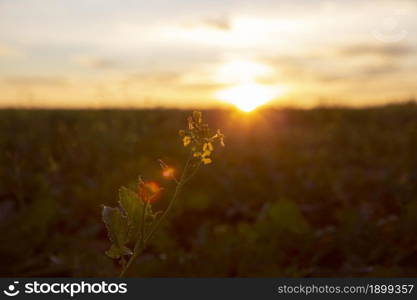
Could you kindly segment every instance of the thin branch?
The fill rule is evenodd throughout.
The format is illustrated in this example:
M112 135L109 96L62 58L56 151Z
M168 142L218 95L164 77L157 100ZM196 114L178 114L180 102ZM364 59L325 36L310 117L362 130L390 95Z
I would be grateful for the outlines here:
M134 251L127 264L122 270L119 277L124 277L126 273L130 268L134 260L135 260L145 247L147 242L149 241L160 226L172 208L175 201L184 183L184 179L189 167L192 157L191 153L185 165L183 172L179 181L177 181L177 185L173 195L166 209L162 215L155 224L150 230L148 234L145 239L144 228L144 217L148 203L149 202L145 202L144 210L142 217L142 234L140 239L135 243Z

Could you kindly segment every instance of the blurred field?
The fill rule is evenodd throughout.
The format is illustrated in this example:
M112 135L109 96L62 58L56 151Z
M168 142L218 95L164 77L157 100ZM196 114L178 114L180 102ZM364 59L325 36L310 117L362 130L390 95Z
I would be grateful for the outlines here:
M133 271L137 276L166 277L174 276L189 277L339 276L417 276L417 105L410 104L364 109L264 110L247 115L229 111L205 111L204 115L213 129L221 128L227 137L225 149L216 148L212 164L203 168L183 191L172 216L139 259ZM164 194L169 195L173 185L162 177L157 159L161 158L169 164L180 167L186 156L186 149L182 146L177 130L184 127L188 111L166 110L120 111L60 111L2 110L0 117L0 276L116 276L118 267L103 254L109 245L101 218L101 204L116 205L118 187L125 185L133 188L138 175L158 181L165 187ZM162 197L155 206L164 208L168 197Z

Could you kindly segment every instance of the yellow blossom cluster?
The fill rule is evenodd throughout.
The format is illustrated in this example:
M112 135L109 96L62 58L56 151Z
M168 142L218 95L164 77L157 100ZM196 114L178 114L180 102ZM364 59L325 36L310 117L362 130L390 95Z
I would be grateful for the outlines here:
M210 164L212 162L211 155L214 149L213 143L217 141L224 147L224 136L218 128L216 134L212 135L209 128L208 124L204 123L202 117L202 113L198 111L194 111L192 116L188 117L188 128L185 130L180 130L179 133L182 138L183 145L186 147L190 146L192 152L194 157L200 159L202 163L206 164Z

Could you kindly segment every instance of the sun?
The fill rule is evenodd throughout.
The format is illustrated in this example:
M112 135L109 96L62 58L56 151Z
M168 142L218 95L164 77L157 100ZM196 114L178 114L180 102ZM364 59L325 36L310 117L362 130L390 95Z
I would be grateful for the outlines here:
M258 83L260 80L273 77L278 71L265 64L255 61L234 59L225 62L218 66L214 75L213 81L219 83L229 86L226 88L215 92L214 96L215 98L232 104L242 111L249 112L283 94L284 90L284 86L276 86Z
M239 109L246 112L249 112L262 105L270 101L281 94L282 94L282 90L270 86L253 83L238 85L233 87L218 91L215 96L219 99L235 105Z

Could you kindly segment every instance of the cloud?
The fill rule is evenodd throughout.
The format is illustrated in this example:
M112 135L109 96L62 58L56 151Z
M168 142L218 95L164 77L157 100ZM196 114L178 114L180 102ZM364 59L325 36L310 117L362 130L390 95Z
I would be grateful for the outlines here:
M404 44L384 44L356 44L348 46L338 49L338 54L342 56L377 56L394 57L403 56L415 53L416 49L408 45Z
M397 64L388 62L389 63L374 65L370 65L366 66L362 69L360 73L364 76L371 76L373 77L388 74L393 74L394 72L401 71L401 67Z
M156 87L163 88L167 87L183 89L199 91L209 91L225 87L224 84L215 83L205 80L200 80L197 78L198 74L190 74L186 72L155 72L153 73L141 73L130 75L127 78L126 82L133 84L143 85L149 87ZM196 77L195 80L190 80L190 76Z
M74 62L79 65L85 67L87 67L95 69L115 69L121 67L121 63L113 59L106 58L102 57L86 56L78 56L73 59Z
M182 73L178 72L156 72L154 73L140 73L129 75L127 79L128 82L137 84L156 85L162 85L160 86L168 85L177 84L181 81Z
M374 47L360 46L344 47L342 51L327 51L312 53L309 55L287 55L264 57L262 61L277 71L261 82L270 84L289 83L296 86L305 84L315 86L324 91L324 86L327 89L337 86L349 85L360 87L366 82L381 80L391 80L397 83L399 74L406 71L406 67L403 63L402 57L413 52L411 47L395 45Z
M226 31L232 30L233 24L233 19L229 15L225 14L216 14L218 15L204 16L199 15L197 18L189 19L189 18L182 22L182 27L189 29L194 29L203 28L215 30Z
M202 21L202 24L205 26L210 27L214 29L225 31L228 31L232 29L232 24L230 18L226 17L222 16L224 17L208 18Z
M179 102L177 104L173 103L171 105L182 105L189 101L193 102L198 101L199 104L203 105L205 101L212 102L214 92L227 86L224 84L214 83L208 80L204 80L205 74L185 72L153 72L151 73L140 73L130 75L121 83L127 92L132 97L142 97L162 100L165 101L172 101L176 98Z
M321 58L317 56L312 57L301 55L280 55L278 56L272 56L261 58L262 62L274 69L277 70L279 79L288 79L297 78L298 80L302 80L310 76L312 72L320 67L320 62ZM315 66L312 65L315 64Z
M407 71L407 59L411 57L416 53L415 48L408 44L378 44L352 43L351 45L341 46L336 46L331 49L324 49L296 55L280 55L261 58L264 62L280 72L280 79L287 79L294 82L314 82L320 84L334 83L334 84L348 80L360 84L365 80L375 79L383 77L391 77L396 80L398 73Z
M62 87L67 85L68 84L68 80L67 79L63 77L53 76L14 76L10 77L7 77L3 78L3 82L10 85L17 86L47 86L52 87L50 86Z
M5 45L1 45L0 43L0 58L4 57L7 58L19 58L23 57L23 54L21 50Z

